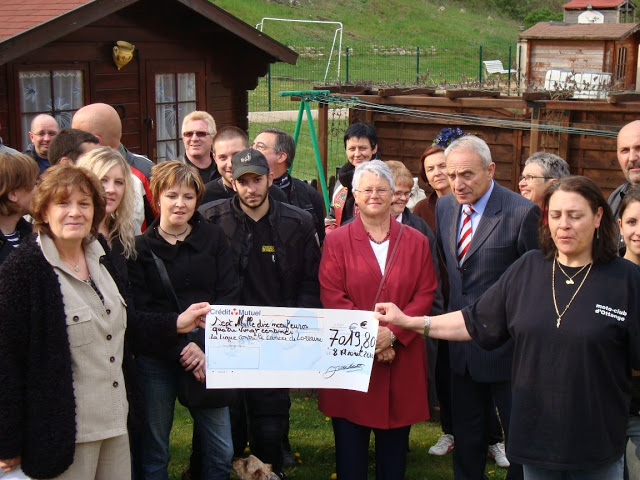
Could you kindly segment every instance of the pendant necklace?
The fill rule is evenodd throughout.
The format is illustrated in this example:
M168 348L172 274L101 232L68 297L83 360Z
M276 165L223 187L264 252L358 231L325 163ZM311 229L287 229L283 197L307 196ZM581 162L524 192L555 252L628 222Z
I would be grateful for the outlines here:
M60 258L61 260L70 267L77 273L79 273L81 268L79 262L77 263L73 263L69 262L61 257Z
M574 278L582 272L587 266L592 264L586 264L575 273L574 275L570 276L566 273L559 262L557 264L560 270L567 278L568 279L564 282L568 285L572 285L575 283L572 278Z
M584 284L589 274L593 264L591 261L588 265L589 267L582 281L569 301L567 305L561 313L558 308L556 297L555 282L555 277L556 265L557 259L554 259L552 271L552 295L555 311L557 315L557 322L556 327L559 328L562 320L563 315L567 312L570 306L580 290Z
M164 234L174 237L177 241L178 237L179 237L185 234L189 228L189 224L188 223L184 231L178 234L174 234L166 231L159 225L158 226L161 232L166 233Z

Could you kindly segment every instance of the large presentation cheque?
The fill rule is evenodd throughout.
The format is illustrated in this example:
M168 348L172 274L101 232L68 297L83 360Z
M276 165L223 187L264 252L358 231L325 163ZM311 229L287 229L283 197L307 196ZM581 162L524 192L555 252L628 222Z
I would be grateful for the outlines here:
M378 323L372 312L353 310L314 309L294 308L238 306L225 306L215 305L207 316L205 353L206 357L206 388L328 388L347 389L367 392L374 355Z

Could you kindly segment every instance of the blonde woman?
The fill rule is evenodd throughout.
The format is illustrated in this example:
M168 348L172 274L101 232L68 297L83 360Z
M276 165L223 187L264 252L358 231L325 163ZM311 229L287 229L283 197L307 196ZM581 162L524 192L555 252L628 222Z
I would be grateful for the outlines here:
M105 192L106 208L106 213L98 228L98 232L104 236L113 254L112 260L120 273L126 275L127 270L126 259L135 259L135 233L134 215L135 193L133 179L130 167L119 152L109 147L99 147L85 154L79 158L77 165L94 173L100 181Z

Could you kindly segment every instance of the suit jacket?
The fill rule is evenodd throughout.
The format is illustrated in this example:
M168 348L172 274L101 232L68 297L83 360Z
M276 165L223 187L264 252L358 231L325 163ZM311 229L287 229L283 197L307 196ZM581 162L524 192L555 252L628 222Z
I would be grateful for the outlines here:
M455 311L474 303L489 287L495 283L509 266L527 251L538 248L537 225L540 209L534 203L494 182L494 187L473 237L462 267L458 265L456 245L461 206L452 194L440 197L436 205L436 218L438 247L446 264L450 285L449 311ZM493 351L486 351L474 342L450 342L451 369L458 375L464 375L467 368L472 378L478 382L497 382L510 380L513 352L513 340L509 340L505 344Z
M426 361L422 334L392 326L388 326L398 338L395 344L396 356L391 365L374 360L368 392L325 389L319 390L319 409L327 416L345 418L354 423L370 427L387 429L410 425L429 418L425 369ZM325 238L323 253L319 273L323 308L371 310L382 278L382 274L359 215L354 221L337 229ZM412 228L404 227L394 261L390 266L387 259L387 278L379 297L378 302L394 302L408 315L423 315L429 312L437 283L427 238ZM388 256L396 244L401 225L392 218Z

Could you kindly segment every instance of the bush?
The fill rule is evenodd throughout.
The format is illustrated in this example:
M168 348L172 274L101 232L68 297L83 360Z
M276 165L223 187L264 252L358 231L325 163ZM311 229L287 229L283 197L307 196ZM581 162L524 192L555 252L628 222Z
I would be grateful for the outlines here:
M542 22L555 20L556 21L563 21L563 12L554 12L547 8L541 8L532 11L524 16L524 24L527 29L538 23Z

